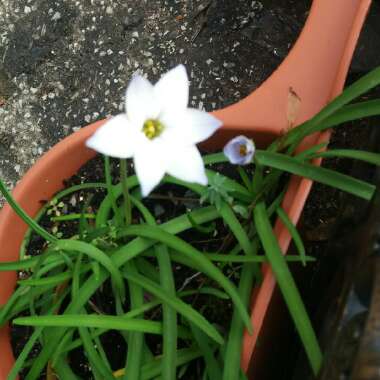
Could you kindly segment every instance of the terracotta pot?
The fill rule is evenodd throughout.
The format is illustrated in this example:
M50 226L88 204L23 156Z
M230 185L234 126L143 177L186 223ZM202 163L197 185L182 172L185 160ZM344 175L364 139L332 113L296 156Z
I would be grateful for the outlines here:
M208 145L219 149L224 141L238 133L244 133L252 136L259 145L265 145L283 132L287 125L286 111L289 88L293 88L301 99L301 106L297 121L299 123L311 117L342 90L350 61L359 34L371 1L367 0L314 0L307 22L298 40L285 60L266 82L249 96L236 104L214 113L224 122L224 127L220 133L209 141ZM41 205L40 201L49 198L63 187L63 180L71 176L95 154L84 146L84 142L104 121L100 121L77 132L60 142L40 159L27 173L14 190L13 195L30 216L35 216ZM260 355L260 349L256 347L257 338L261 332L275 288L275 280L269 267L264 267L264 280L261 286L254 290L251 311L254 335L245 334L243 345L242 366L246 372ZM0 261L16 260L24 234L27 227L6 204L0 213ZM297 223L311 186L310 181L293 178L283 205L293 222ZM0 380L5 380L14 360L9 339L8 328L2 328L0 332ZM13 292L17 275L13 272L2 273L0 275L0 304L4 304ZM278 222L274 228L284 254L288 248L290 237L286 229ZM321 139L328 139L328 134L310 137L304 145L310 145Z

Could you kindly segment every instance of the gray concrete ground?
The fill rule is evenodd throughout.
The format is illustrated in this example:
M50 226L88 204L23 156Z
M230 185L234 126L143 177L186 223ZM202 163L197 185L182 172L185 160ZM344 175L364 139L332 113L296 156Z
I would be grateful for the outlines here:
M119 112L123 106L123 93L132 74L138 70L154 81L164 72L178 63L186 64L192 83L191 106L212 110L236 101L250 92L268 76L281 61L298 34L305 18L308 5L292 0L271 1L231 0L46 0L1 0L0 7L0 175L11 187L42 153L58 141L79 128L94 121Z
M179 63L186 64L191 80L191 106L210 110L219 108L236 101L254 90L283 60L303 25L311 0L109 0L0 0L0 176L12 187L38 157L64 137L85 125L107 116L119 113L123 106L123 94L131 75L137 71L147 75L153 81L170 68Z

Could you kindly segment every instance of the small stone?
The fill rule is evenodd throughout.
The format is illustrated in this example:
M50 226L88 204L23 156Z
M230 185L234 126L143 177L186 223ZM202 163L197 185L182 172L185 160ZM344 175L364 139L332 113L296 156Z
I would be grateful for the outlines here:
M234 68L236 65L235 63L231 62L225 62L223 63L223 67L224 67L228 69Z
M143 20L143 16L141 15L129 15L124 18L123 23L124 29L126 30L135 28L141 24Z
M255 11L260 12L263 8L263 4L259 1L252 1L251 6L251 8Z
M74 208L77 204L77 200L76 195L74 195L70 198L69 202Z
M57 20L61 19L61 13L59 12L57 12L53 15L52 20L55 21L59 21Z
M158 217L164 214L165 212L165 210L161 204L156 204L154 207L154 213L156 217Z

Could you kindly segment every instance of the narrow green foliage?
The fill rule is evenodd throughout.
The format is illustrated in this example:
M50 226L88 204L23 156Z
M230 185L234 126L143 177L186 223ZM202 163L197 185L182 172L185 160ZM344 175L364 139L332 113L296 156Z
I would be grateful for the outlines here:
M315 375L317 375L321 367L322 361L322 354L316 336L296 285L278 244L276 237L273 232L264 203L259 203L254 210L254 222L262 245L266 255L271 264L272 269L281 290L306 351L311 366Z
M223 339L219 333L203 316L181 300L179 298L168 295L166 291L160 286L147 278L140 275L135 274L135 275L125 273L124 275L126 279L135 283L142 287L164 302L166 303L187 319L193 323L218 343L221 344L223 343Z
M104 156L104 163L105 175L107 190L108 195L106 199L109 199L112 208L119 226L123 224L122 215L120 212L116 202L116 197L114 193L114 188L112 184L111 170L110 163L110 159L108 156Z
M222 372L219 364L217 360L214 355L214 350L211 343L210 339L201 331L198 328L191 324L191 329L195 340L197 344L202 352L204 359L207 373L210 380L220 380L222 376Z
M223 380L230 380L238 378L240 370L240 365L243 333L244 329L244 325L239 315L237 308L235 307L233 314L227 343L224 361L229 364L224 367L223 376ZM251 242L246 232L233 213L230 207L225 202L219 210L223 219L233 233L242 249L247 257L255 257L257 253L257 246ZM260 269L255 263L244 263L241 273L238 291L244 306L248 310L249 299L254 282L254 279L260 280L261 276Z
M126 159L121 159L120 162L120 173L122 189L124 200L124 206L125 224L126 226L130 225L132 220L132 213L131 202L127 181L127 163Z
M301 236L300 236L296 227L292 222L286 212L280 207L277 209L277 213L283 223L288 230L291 236L298 251L303 265L305 266L306 264L306 251Z
M121 275L118 269L114 264L112 260L103 252L94 246L90 244L84 242L71 240L61 240L55 244L55 250L61 250L70 252L79 252L88 256L95 260L104 266L108 270L111 275L112 280L122 299L125 299L125 290L123 280Z
M363 161L380 167L380 154L376 153L361 151L357 150L341 149L335 149L337 150L332 150L314 153L311 157L312 158L320 157L325 158L335 157L342 158L348 158Z
M221 273L219 269L215 266L198 251L193 247L184 241L175 236L168 233L160 227L150 226L131 226L124 231L122 235L129 236L139 236L162 242L171 248L179 251L193 260L202 270L206 274L219 283L231 297L236 306L239 311L241 318L243 319L248 330L252 331L250 320L246 309L242 303L234 285Z
M315 166L311 164L299 161L295 158L282 154L265 151L257 151L256 158L260 164L301 176L336 188L350 193L366 200L370 200L374 194L375 186L365 182L343 174L321 167Z
M137 331L154 334L162 335L162 327L161 323L142 319L127 319L123 317L103 315L84 315L78 314L76 315L73 314L69 315L45 316L19 317L12 322L16 325L31 326L54 327L84 327L108 329L115 329L129 331Z
M9 204L16 213L33 231L49 242L53 242L57 241L57 238L48 232L37 223L23 210L19 204L13 197L0 178L0 193L2 193L4 197Z
M131 332L128 337L128 350L127 361L125 369L125 379L128 375L128 379L139 379L139 375L142 363L143 354L144 338L143 333L139 332ZM137 309L143 306L144 301L143 290L138 284L133 283L129 281L128 284L130 297L131 309L132 311ZM130 262L125 265L125 269L128 273L137 275L138 273L134 262Z

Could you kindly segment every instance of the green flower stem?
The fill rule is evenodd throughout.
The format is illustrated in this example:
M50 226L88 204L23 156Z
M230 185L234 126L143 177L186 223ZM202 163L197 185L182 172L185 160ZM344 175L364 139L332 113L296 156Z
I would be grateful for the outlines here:
M162 378L168 380L176 380L176 367L172 364L177 362L177 325L178 323L176 310L170 305L164 302L162 305L163 309L163 351L162 374ZM162 288L172 297L176 296L175 284L173 274L169 253L166 245L156 245L155 250L157 257L160 273L160 280Z
M116 199L113 188L112 181L110 165L110 160L108 156L104 156L104 160L105 176L107 188L108 197L111 203L112 209L115 215L117 221L120 226L123 224L122 221L122 217L120 213L119 209L117 206Z
M80 220L81 218L90 219L95 219L96 215L87 213L83 214L73 213L74 214L63 215L49 218L53 222L60 222L69 221Z
M126 365L125 369L125 373L123 379L130 380L139 380L143 357L144 341L144 333L135 331L128 334L128 352ZM143 306L144 302L144 298L143 291L142 287L130 281L128 281L129 292L130 296L131 310L135 310ZM134 274L138 274L134 261L128 261L125 266L125 270L129 273Z
M124 200L125 218L125 225L128 226L131 224L132 220L131 201L128 188L127 181L127 163L126 159L120 159L120 173Z
M175 380L176 376L176 367L172 364L177 362L177 339L178 331L177 327L178 323L176 310L167 303L163 303L163 349L162 372L162 378L169 380ZM175 281L174 280L169 251L166 245L155 245L153 249L159 266L159 281L165 290L174 297L176 297ZM155 219L149 211L141 202L134 198L134 203L149 225L156 225Z

